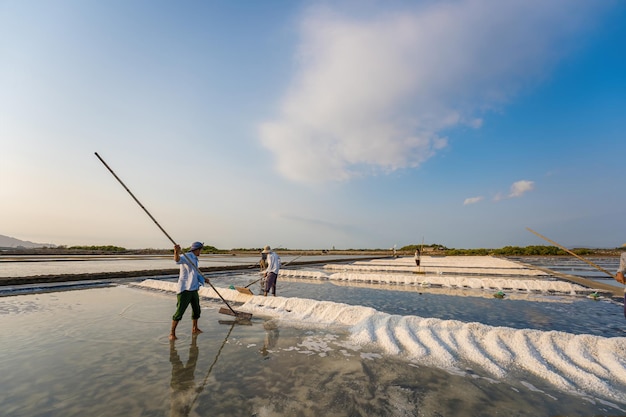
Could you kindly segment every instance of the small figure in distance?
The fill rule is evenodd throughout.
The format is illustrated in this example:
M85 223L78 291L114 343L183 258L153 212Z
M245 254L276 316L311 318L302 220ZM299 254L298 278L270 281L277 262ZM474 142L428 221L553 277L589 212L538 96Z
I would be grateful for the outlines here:
M620 262L618 270L615 279L622 284L626 284L625 274L626 272L626 252L622 252L620 259ZM625 288L624 303L624 315L626 318L626 290Z
M198 291L200 286L205 284L203 276L198 273L198 258L204 245L200 242L194 242L187 253L181 256L181 248L178 244L174 246L174 259L180 266L180 270L177 285L177 305L176 310L172 318L171 331L169 336L169 340L177 340L175 331L187 308L191 303L192 309L192 334L196 335L203 332L198 327L198 321L201 311ZM188 263L193 262L193 266Z
M420 260L421 254L419 248L416 248L414 257L416 264L417 267L421 266L420 265Z

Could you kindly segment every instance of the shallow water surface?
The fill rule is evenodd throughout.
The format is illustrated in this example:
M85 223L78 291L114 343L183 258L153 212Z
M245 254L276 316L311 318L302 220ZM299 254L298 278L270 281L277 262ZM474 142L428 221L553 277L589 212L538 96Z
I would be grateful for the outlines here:
M470 368L458 376L441 370L412 364L351 343L343 329L281 322L254 317L250 325L232 325L230 317L216 313L221 304L204 299L200 326L205 332L196 337L190 335L189 311L178 327L179 340L170 344L167 336L175 301L175 295L121 286L73 291L0 297L0 321L3 331L0 359L0 408L5 416L200 416L375 416L618 415L624 412L602 402L565 394L527 375L513 376L505 381L496 381ZM294 283L284 282L279 289L284 295L305 291ZM319 297L338 292L332 286L325 295L314 286ZM394 300L400 294L384 291ZM357 302L363 302L369 297L365 292Z
M553 271L578 276L599 282L615 284L613 278L591 265L583 261L572 256L560 256L556 257L511 257L510 259L517 260L529 264L547 268ZM600 267L615 275L619 265L619 257L585 257L584 259Z
M495 326L503 326L521 329L527 328L548 331L554 330L578 334L590 334L608 337L626 337L626 321L623 314L623 306L609 298L594 299L583 296L517 293L508 294L504 299L495 298L492 291L465 289L424 288L413 285L391 285L356 283L349 283L327 280L308 280L281 277L278 281L277 290L278 295L289 297L296 297L366 306L389 314L410 315L468 322L477 322ZM244 286L258 278L255 274L236 273L215 279L216 285L226 287L230 285ZM257 283L250 287L256 294L260 294L260 288Z

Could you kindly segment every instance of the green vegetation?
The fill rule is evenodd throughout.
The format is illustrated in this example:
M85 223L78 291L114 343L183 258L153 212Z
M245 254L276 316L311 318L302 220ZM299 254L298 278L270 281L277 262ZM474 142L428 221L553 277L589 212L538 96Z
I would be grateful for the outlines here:
M129 250L123 247L116 246L112 245L104 245L100 246L81 246L61 247L59 248L71 250L94 251L100 252L119 253L134 253L139 252L144 253L161 252L162 250L151 249L133 250ZM226 252L218 249L213 246L205 245L200 253L208 253L213 254ZM182 249L187 252L191 247L187 247ZM173 253L173 249L169 251Z
M443 255L452 256L485 256L489 255L494 256L560 256L569 255L567 252L555 246L532 245L524 247L514 246L507 246L497 249L478 248L470 249L462 249L446 248L445 246L437 244L423 245L423 249L420 245L409 245L400 249L399 251L414 252L416 248L421 248L422 253L429 253L436 252ZM570 251L580 256L591 255L595 254L599 251L585 248L575 248Z
M207 245L206 245L202 248L201 253L209 253L214 254L223 252L225 251L221 251L213 246ZM189 247L184 249L187 251L191 248Z
M449 250L448 248L443 245L435 243L433 244L422 244L424 245L417 244L405 246L397 250L402 251L415 252L416 249L421 249L419 250L424 252L437 251L445 251Z
M105 246L72 246L67 249L74 250L86 250L93 251L114 252L124 252L128 250L125 248L111 245L107 245Z
M568 253L559 248L554 246L538 246L534 245L532 246L521 247L515 246L508 246L498 249L485 249L455 250L457 249L446 251L452 255L464 255L473 254L503 256L557 256L566 255ZM472 253L472 252L480 251L482 253Z

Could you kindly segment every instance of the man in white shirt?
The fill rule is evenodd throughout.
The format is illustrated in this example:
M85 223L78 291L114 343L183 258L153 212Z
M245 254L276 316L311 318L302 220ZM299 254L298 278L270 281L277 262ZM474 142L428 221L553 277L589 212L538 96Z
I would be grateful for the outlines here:
M175 245L174 250L174 258L176 263L180 265L180 270L177 285L177 307L172 319L171 331L168 339L172 341L177 339L175 331L178 324L190 303L192 307L192 334L196 335L203 332L198 327L198 321L201 311L198 292L200 285L204 285L204 279L202 275L198 273L198 258L203 247L203 243L199 242L194 242L187 253L181 256L181 249L179 245Z
M267 255L267 268L264 273L265 279L264 295L267 296L268 292L272 291L273 296L277 295L276 294L276 283L280 267L280 259L276 253L272 251L269 245L264 247L263 253Z

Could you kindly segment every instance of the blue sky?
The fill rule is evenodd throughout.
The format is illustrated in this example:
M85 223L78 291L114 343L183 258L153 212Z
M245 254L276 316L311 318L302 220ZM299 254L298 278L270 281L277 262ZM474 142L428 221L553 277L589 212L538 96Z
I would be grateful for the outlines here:
M304 1L34 1L0 0L0 234L31 241L61 245L116 245L131 248L166 248L171 243L93 155L98 152L171 236L185 246L197 239L219 248L278 246L305 249L387 248L418 243L438 243L453 248L490 248L548 244L526 230L527 226L565 246L617 247L625 243L624 156L626 152L626 2L614 0L562 0L354 1L326 2Z

